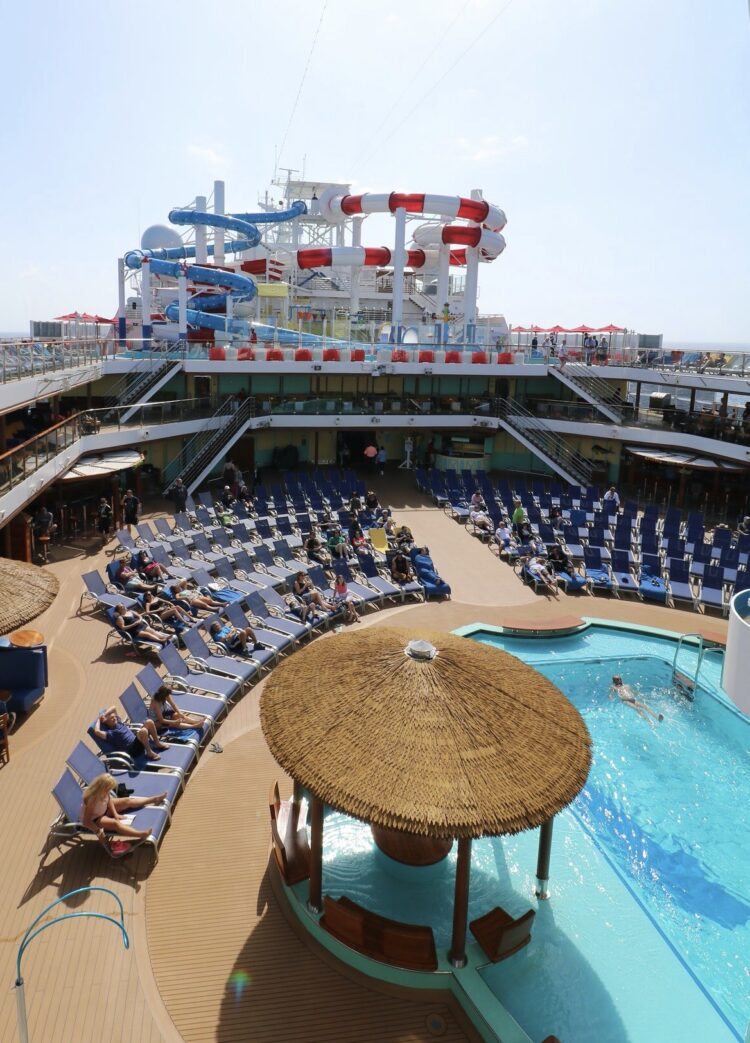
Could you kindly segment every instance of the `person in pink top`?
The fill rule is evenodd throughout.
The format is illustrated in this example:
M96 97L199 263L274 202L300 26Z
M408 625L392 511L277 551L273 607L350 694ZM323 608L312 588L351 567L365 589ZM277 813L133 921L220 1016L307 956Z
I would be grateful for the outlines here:
M340 574L336 576L334 587L334 603L343 606L345 615L344 618L346 623L352 623L359 622L359 615L354 604L354 599L348 588L346 581L343 575Z

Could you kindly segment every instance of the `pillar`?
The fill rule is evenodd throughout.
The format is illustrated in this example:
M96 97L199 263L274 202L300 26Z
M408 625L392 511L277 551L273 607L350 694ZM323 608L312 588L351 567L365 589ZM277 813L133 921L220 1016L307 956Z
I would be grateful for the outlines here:
M217 227L214 231L214 262L218 265L223 265L225 260L224 247L224 240L225 230ZM214 182L214 213L218 215L225 215L225 186L223 181L218 180Z
M540 899L547 899L549 895L548 885L549 877L549 870L554 819L550 818L547 822L543 823L540 830L536 877L537 875L536 897Z
M479 247L466 247L466 276L464 298L465 336L467 343L474 343L475 333L477 310L479 257Z
M449 958L452 965L457 968L465 967L466 961L466 939L468 920L468 908L471 854L471 838L460 838L458 842L458 853L456 871L452 940Z
M690 394L689 409L689 413L693 414L695 410L696 388L692 388Z
M179 338L183 350L185 349L187 341L187 275L180 275L178 278L178 324Z
M406 258L405 240L406 232L406 209L400 206L395 212L395 242L392 260L393 268L392 311L391 315L392 331L392 337L394 344L400 343L402 335L404 284L404 274Z
M142 335L143 341L142 346L144 350L149 350L151 346L151 337L152 333L151 318L151 285L150 266L148 258L144 258L142 263L141 272Z
M641 382L636 382L636 390L634 404L634 418L637 422L640 406L641 392L642 386Z
M126 315L125 284L125 266L123 258L118 258L118 338L120 348L124 348L126 340Z
M322 896L322 866L324 806L322 800L313 795L311 805L310 873L309 885L308 908L313 912L321 912L323 907Z
M436 299L436 311L443 307L444 303L448 301L449 290L450 260L451 245L441 242L438 253L438 269Z
M359 311L360 291L360 284L361 266L352 266L350 269L350 317L357 315ZM362 232L362 225L364 218L360 217L355 217L353 221L352 244L355 248L361 246Z
M207 230L205 225L195 225L195 258L197 265L205 264L208 258L207 249ZM200 196L195 199L196 212L204 213L207 211L207 202L206 197Z

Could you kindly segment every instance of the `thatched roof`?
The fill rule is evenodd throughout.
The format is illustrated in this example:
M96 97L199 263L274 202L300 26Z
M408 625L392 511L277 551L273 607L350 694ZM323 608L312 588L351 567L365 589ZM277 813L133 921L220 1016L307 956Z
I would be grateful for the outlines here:
M591 740L580 714L555 686L535 670L497 648L447 634L378 626L322 639L276 667L261 696L261 722L270 749L281 767L327 804L363 820L390 828L436 837L496 835L536 827L566 806L584 786L591 763ZM404 648L411 639L426 639L439 650L434 660L418 661L405 654Z
M21 627L37 617L52 603L59 589L59 583L56 577L46 569L0 557L0 634L5 634Z

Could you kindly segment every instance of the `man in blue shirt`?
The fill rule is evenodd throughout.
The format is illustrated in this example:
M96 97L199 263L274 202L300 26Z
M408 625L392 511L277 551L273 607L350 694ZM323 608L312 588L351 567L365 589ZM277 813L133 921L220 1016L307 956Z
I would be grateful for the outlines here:
M169 745L160 742L154 721L149 719L135 732L119 718L114 705L100 713L97 726L92 729L97 738L110 744L113 748L127 753L135 759L145 753L146 757L150 760L160 760L159 755L152 750L150 742L159 750L168 749Z

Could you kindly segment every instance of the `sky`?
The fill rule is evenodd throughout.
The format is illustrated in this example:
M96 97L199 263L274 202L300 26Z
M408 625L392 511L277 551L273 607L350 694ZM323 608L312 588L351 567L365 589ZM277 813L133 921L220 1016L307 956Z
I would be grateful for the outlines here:
M225 178L228 210L252 210L277 166L304 169L308 178L352 183L353 190L429 192L468 195L474 187L507 213L506 251L480 272L480 312L505 314L511 324L618 324L678 340L750 341L750 21L747 0L404 0L278 0L270 5L237 0L112 3L40 1L5 5L0 46L0 92L6 102L0 127L4 213L0 221L0 330L27 330L29 321L73 310L115 314L117 257L139 245L141 231ZM364 245L392 245L392 220L373 218L363 225Z

